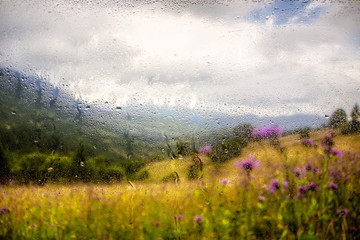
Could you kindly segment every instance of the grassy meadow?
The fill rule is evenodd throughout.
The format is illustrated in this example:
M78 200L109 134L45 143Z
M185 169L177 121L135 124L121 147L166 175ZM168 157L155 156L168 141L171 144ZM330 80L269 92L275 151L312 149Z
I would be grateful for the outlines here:
M268 140L250 143L242 152L241 156L233 158L223 163L213 163L206 154L200 156L203 162L202 177L189 181L187 175L190 167L193 163L192 157L154 162L147 164L144 169L149 173L149 177L143 181L132 181L110 184L77 183L66 185L48 183L42 186L32 184L26 185L5 185L0 187L0 239L7 239L360 239L360 135L337 135L331 139L335 143L326 151L322 143L328 129L311 133L312 145L305 146L299 139L298 135L291 135L280 138L280 145L274 147Z

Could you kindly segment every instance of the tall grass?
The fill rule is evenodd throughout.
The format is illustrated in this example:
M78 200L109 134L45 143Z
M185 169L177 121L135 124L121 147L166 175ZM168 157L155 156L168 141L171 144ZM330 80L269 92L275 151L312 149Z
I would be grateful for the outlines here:
M314 137L317 147L306 147L299 144L292 144L294 139L281 139L283 148L272 147L266 142L252 144L244 151L243 156L229 161L215 174L209 161L205 161L205 178L194 181L186 181L185 165L176 165L173 161L169 167L169 171L177 170L181 180L176 182L161 183L161 175L156 184L156 165L148 168L152 181L147 183L143 182L101 185L83 184L38 186L34 185L4 186L0 187L0 237L7 239L359 239L360 213L360 154L353 148L358 142L354 141L358 136L335 138L335 149L343 149L326 154L321 146L321 138ZM259 165L249 171L237 162L245 160L253 153ZM351 151L344 151L344 146L350 146ZM166 172L162 167L160 173ZM350 144L343 145L344 141Z

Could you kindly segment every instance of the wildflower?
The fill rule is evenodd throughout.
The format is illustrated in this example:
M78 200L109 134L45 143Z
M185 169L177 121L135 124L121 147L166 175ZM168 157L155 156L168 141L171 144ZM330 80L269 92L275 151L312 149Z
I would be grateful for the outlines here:
M343 157L344 153L341 151L336 149L332 149L331 151L332 155L340 157Z
M10 209L7 207L1 207L0 210L0 215L3 215L10 212Z
M332 148L334 144L334 142L333 137L335 136L335 132L334 130L330 130L324 137L324 138L321 143L323 148L324 148L325 152L329 154L330 153Z
M211 145L207 145L204 147L199 149L199 153L204 154L209 154L211 152L212 146Z
M175 214L174 217L175 220L180 219L178 220L182 220L184 216L180 214L178 215Z
M297 168L296 168L294 172L294 173L296 177L300 177L301 171L301 169Z
M158 227L160 223L159 221L155 221L154 224L157 228Z
M275 191L280 189L279 182L278 184L278 179L277 179L273 180L273 181L270 185L270 193L276 192Z
M199 215L197 215L196 217L195 215L194 222L195 222L199 224L200 224L203 219L203 217Z
M225 178L220 181L223 185L226 185L230 183L230 180L229 180Z
M356 227L352 226L351 228L350 226L349 232L352 233L357 233L358 231L358 229Z
M303 186L299 186L298 189L300 193L301 194L306 194L307 190L307 188L304 184Z
M308 171L311 171L313 169L313 165L309 163L308 163L305 168L307 172Z
M308 189L310 191L315 191L316 189L316 184L317 183L313 182L309 184Z
M313 147L314 145L314 141L310 139L306 139L301 143L306 147Z
M258 140L263 139L268 139L272 138L277 137L277 136L282 134L284 129L280 127L274 126L267 126L269 127L259 128L255 128L252 133L252 136L256 139Z
M251 172L253 169L258 167L259 165L259 161L255 161L255 159L256 159L254 155L251 155L249 158L244 160L240 162L238 162L234 165L237 167L241 167L246 171Z
M266 201L266 197L261 195L261 196L258 197L258 200L262 202Z
M289 182L287 181L283 181L282 184L284 187L288 187L289 186Z
M328 185L329 188L333 190L334 190L338 189L338 185L336 183L332 183Z
M349 212L349 210L345 208L346 209L341 209L337 210L337 214L342 215L343 215L347 216Z

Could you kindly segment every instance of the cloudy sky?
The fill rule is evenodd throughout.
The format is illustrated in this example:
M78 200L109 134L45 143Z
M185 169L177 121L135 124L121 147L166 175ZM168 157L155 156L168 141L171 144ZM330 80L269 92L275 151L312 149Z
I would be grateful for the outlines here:
M76 98L100 104L107 101L117 106L144 104L173 108L179 106L199 110L219 111L234 114L250 114L274 116L302 113L331 114L335 108L342 107L349 111L356 102L360 103L360 1L330 2L324 1L263 1L256 3L249 1L206 1L199 4L194 1L117 1L107 4L83 1L28 1L0 0L0 67L9 67L23 72L41 75L54 84L75 94Z

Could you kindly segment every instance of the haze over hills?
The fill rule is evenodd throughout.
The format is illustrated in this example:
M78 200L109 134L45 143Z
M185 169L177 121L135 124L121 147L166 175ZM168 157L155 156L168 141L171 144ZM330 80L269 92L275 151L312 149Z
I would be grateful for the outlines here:
M116 106L115 104L107 102L97 103L90 103L83 100L75 99L73 95L60 86L56 87L48 83L46 79L40 76L28 76L20 73L14 70L2 68L0 71L1 77L0 85L3 92L13 95L16 99L20 99L28 104L48 109L53 109L62 116L77 123L81 122L84 125L89 125L104 128L114 132L127 132L135 136L155 140L161 140L164 133L176 137L233 127L239 124L249 123L254 126L275 125L281 126L288 130L309 126L314 128L319 127L327 122L326 117L307 114L299 114L287 116L275 116L261 117L254 114L246 114L242 115L236 114L232 115L225 113L204 111L187 108L148 105L142 104L130 103L126 106Z

